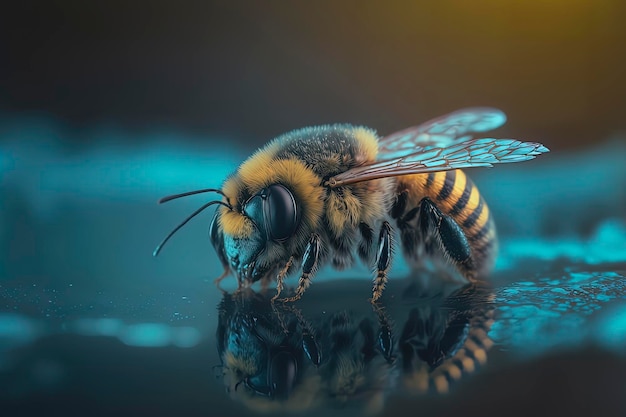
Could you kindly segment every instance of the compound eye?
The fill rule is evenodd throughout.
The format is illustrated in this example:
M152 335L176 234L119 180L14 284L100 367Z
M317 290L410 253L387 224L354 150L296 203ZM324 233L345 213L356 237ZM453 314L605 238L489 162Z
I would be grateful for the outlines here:
M218 219L219 213L220 212L216 211L210 225L209 230L209 234L212 245L216 248L219 246L220 242L220 233L218 225Z
M297 362L295 358L291 353L282 351L270 360L269 369L268 382L270 386L271 395L279 399L285 400L289 398L297 379Z
M293 235L298 225L299 219L295 200L291 192L285 187L279 184L275 184L268 187L264 209L266 227L270 238L276 241L285 241Z

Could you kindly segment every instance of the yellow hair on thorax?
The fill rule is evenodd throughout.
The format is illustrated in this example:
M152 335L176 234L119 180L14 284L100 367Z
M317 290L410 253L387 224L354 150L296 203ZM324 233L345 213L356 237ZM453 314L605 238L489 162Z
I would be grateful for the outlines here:
M346 228L354 228L362 221L371 221L382 218L384 210L384 199L378 191L380 187L379 182L366 182L345 187L340 191L335 190L329 194L327 204L327 214L328 224L335 237L343 234ZM360 126L352 128L352 134L356 143L355 162L357 166L375 161L378 154L378 140L374 130Z
M343 233L346 227L356 227L360 221L362 208L362 204L359 198L353 194L351 190L347 188L342 191L341 195L334 192L329 194L327 204L327 213L328 223L334 235L339 236Z
M378 140L376 135L374 131L368 128L364 127L354 127L353 134L358 144L359 150L359 154L363 156L366 160L357 162L362 163L376 160L378 153Z
M271 169L272 163L274 162L275 156L279 148L279 141L272 141L262 148L258 150L241 165L238 170L238 175L240 180L244 186L251 190L256 188L254 181L250 181L258 175L261 176L265 176L258 171Z

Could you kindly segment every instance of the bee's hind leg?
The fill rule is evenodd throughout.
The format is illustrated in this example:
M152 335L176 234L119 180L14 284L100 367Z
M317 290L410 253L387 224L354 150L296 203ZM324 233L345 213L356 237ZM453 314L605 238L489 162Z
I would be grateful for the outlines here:
M293 302L299 300L310 284L312 275L315 273L317 266L320 252L321 240L318 234L313 234L310 239L306 248L302 261L302 273L297 286L294 296L282 299L279 301L288 302Z
M420 208L418 222L419 227L423 235L432 235L438 243L445 255L456 267L465 276L472 275L473 267L473 262L471 254L471 248L467 238L459 225L449 216L442 213L430 199L424 198L420 204Z
M377 274L373 283L372 298L369 300L374 304L382 295L382 293L388 281L388 271L391 263L392 253L392 230L390 225L386 220L382 225L379 237L379 245L376 264Z

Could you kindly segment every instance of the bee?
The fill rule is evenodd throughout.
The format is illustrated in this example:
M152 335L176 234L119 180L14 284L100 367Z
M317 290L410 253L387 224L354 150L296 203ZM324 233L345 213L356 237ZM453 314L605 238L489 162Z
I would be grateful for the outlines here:
M350 267L357 257L373 270L372 303L380 298L387 282L395 245L394 228L398 230L402 250L409 264L416 268L424 266L443 268L453 280L472 282L486 277L493 266L497 249L496 230L492 216L477 188L461 169L530 160L549 150L541 144L510 139L474 138L473 134L489 131L503 125L507 118L501 111L491 108L467 108L383 137L370 128L345 124L325 125L294 130L274 139L243 162L235 172L227 178L220 189L203 189L165 197L161 203L187 196L209 192L219 193L221 199L207 202L170 232L154 251L155 256L176 231L209 206L219 204L210 226L210 239L224 268L224 273L216 280L217 284L232 271L236 275L240 289L260 280L265 285L276 279L275 300L279 298L287 275L298 271L299 279L294 295L280 300L295 301L301 298L319 267L329 264L338 270Z

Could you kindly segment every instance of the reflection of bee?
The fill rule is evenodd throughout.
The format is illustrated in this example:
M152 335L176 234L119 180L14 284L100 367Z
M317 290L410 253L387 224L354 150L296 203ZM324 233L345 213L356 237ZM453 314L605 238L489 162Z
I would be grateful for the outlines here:
M212 191L223 195L222 200L208 202L175 228L155 250L155 255L169 238L193 217L210 205L220 204L210 228L210 237L225 270L218 282L232 269L237 275L240 287L262 280L277 279L277 298L283 287L283 280L291 272L300 271L300 279L294 296L284 300L293 301L301 297L319 266L329 263L336 268L349 267L357 254L364 263L375 268L372 300L377 301L386 285L393 245L391 221L399 228L404 255L416 266L429 259L450 267L456 278L472 281L488 273L493 263L496 245L496 232L489 210L477 189L459 168L488 167L492 164L525 161L549 150L542 145L507 139L472 139L471 133L488 131L503 124L506 116L498 110L486 108L471 108L453 113L379 139L371 129L343 124L314 127L293 131L277 138L251 156L225 182L221 190L204 189L166 197L161 202L185 196Z
M341 406L350 405L360 405L367 414L373 414L381 410L384 404L388 390L393 384L393 361L389 360L390 349L385 351L387 343L380 337L388 332L388 323L381 324L376 337L373 322L368 317L360 320L345 310L335 313L327 322L323 332L325 337L321 344L328 350L326 355L329 359L320 369L326 395L333 404Z
M252 408L270 411L278 409L296 410L310 407L315 400L319 389L319 379L316 375L316 368L320 360L320 350L311 327L300 314L287 309L280 312L276 309L272 308L268 298L251 291L241 291L234 296L225 293L219 307L219 318L216 338L224 382L230 395Z
M491 289L470 284L460 288L456 285L445 285L433 292L431 286L426 293L419 283L412 279L408 288L400 281L393 282L387 290L396 302L387 306L378 303L369 308L346 311L346 297L334 297L334 301L325 299L323 312L318 308L321 300L308 298L302 303L304 312L289 304L274 305L271 301L271 294L256 292L249 288L230 294L225 292L219 307L216 341L224 383L231 398L256 411L276 412L307 411L329 405L349 408L360 414L373 414L382 410L391 391L400 387L413 394L431 392L446 393L458 380L467 377L487 362L487 354L493 343L488 335L494 318L494 294ZM323 295L340 288L336 283L321 283ZM353 294L358 283L353 282L348 286L340 286L346 293ZM313 317L306 310L318 312Z

